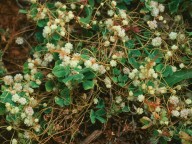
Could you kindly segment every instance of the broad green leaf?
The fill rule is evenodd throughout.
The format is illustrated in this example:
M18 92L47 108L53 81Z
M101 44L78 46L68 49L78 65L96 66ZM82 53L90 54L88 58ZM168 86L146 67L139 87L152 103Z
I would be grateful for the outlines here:
M124 108L123 106L122 112L129 112L130 111L130 107L129 106L125 106Z
M97 116L96 119L97 119L102 123L106 123L106 119L103 118L99 116Z
M6 110L5 104L1 103L0 104L0 115L4 115L5 114Z
M48 21L50 20L48 19L41 19L37 21L37 25L42 28L46 26Z
M171 0L173 1L169 2L168 6L171 13L172 14L177 12L180 4L182 1L183 0Z
M174 73L172 73L174 74L168 77L166 77L165 82L170 86L172 86L178 83L178 82L182 82L180 81L190 79L192 78L192 69L188 69L190 70L184 70L178 71Z
M71 101L70 90L66 87L61 91L60 95L61 93L61 96L64 100L64 105L68 106L69 105L71 104L72 100Z
M90 116L91 122L93 125L96 121L96 118L94 110L91 109Z
M94 82L89 80L83 82L83 86L84 90L88 90L94 88Z
M54 67L52 71L53 74L57 77L58 77L58 78L67 76L70 72L70 68L67 66L65 67L58 65Z
M7 103L14 104L12 100L12 96L11 93L4 91L0 96L0 101L3 103Z
M82 74L77 74L69 76L64 79L63 80L64 83L66 83L73 80L76 81L81 81L84 77L84 75Z
M145 125L140 128L142 129L146 129L152 126L152 122L151 119L145 116L141 118L140 121L143 125L144 124Z
M100 109L95 112L96 118L98 116L102 116L106 114L106 113L104 109Z
M135 46L134 41L132 40L127 40L129 41L125 42L125 46L129 49L133 49Z
M57 97L55 97L55 103L61 107L64 107L65 106L64 101L64 99Z
M21 9L20 8L19 13L26 14L28 13L28 11L24 9Z
M105 103L103 99L99 99L98 103L96 107L96 108L100 108L101 109L105 108Z
M84 18L80 18L80 22L84 24L89 24L91 19L93 10L92 9L91 7L87 7L86 5L85 10L87 16Z
M57 33L55 32L52 36L53 39L57 41L61 39L61 36Z
M30 85L32 88L39 88L39 86L36 82L32 81L31 80Z
M54 82L51 80L50 80L46 82L45 85L46 91L49 92L53 90L54 86Z

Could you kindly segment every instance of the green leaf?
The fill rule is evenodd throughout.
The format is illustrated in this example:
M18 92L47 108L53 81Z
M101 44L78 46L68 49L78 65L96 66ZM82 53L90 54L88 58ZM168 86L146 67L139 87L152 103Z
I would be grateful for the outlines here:
M42 72L37 72L35 75L35 79L37 79L42 80L44 76Z
M169 9L171 13L172 14L177 12L180 4L182 1L183 0L175 0L171 1L168 5Z
M168 65L169 66L165 66L164 64L158 64L155 68L156 72L162 73L162 76L165 77L166 77L173 74L172 67Z
M55 103L61 107L64 107L65 106L64 101L65 100L56 96L55 99Z
M23 9L21 9L20 8L19 13L23 14L27 14L28 13L27 10Z
M66 87L61 91L60 95L61 93L61 96L64 100L64 105L68 106L69 105L70 105L72 101L70 95L70 90Z
M97 119L102 123L106 123L106 119L103 118L99 116L95 118Z
M58 65L54 67L52 71L53 74L57 77L58 77L58 78L67 76L70 72L70 67L68 66L65 67Z
M53 90L54 86L54 82L51 80L50 80L46 82L45 85L46 91L49 92Z
M127 40L129 41L125 42L125 46L129 49L133 49L135 46L134 41L132 40Z
M98 116L102 116L106 114L106 113L104 109L100 109L95 112L96 118Z
M142 126L141 130L142 129L146 129L152 126L152 122L151 119L145 116L141 118L140 121L143 125L144 124L144 126Z
M95 1L93 0L88 0L90 6L93 7L94 7L95 3Z
M96 119L95 112L91 109L90 116L91 122L93 125L96 121Z
M83 73L84 77L84 79L89 80L91 80L95 78L96 76L96 75L91 69L87 68L84 69L80 72Z
M118 75L122 72L116 68L113 68L113 73L114 75Z
M94 88L94 82L92 81L86 80L88 81L84 81L83 84L83 86L84 90L88 90Z
M14 105L13 100L12 102L12 97L11 93L10 93L6 91L5 91L1 94L0 99L0 101L3 103L9 103Z
M31 80L30 85L32 88L39 88L39 86L36 82L32 81Z
M89 24L92 16L93 9L91 7L87 7L86 5L85 10L87 16L84 18L80 18L80 22L84 24Z
M52 35L53 39L57 41L61 39L61 36L57 33L55 33Z
M123 107L122 111L125 112L129 112L130 111L130 107L128 106L124 106L126 107Z
M5 104L1 103L0 104L0 115L4 115L6 113L6 109Z
M135 58L131 57L130 59L129 57L129 63L135 68L139 68L140 64L137 62Z
M98 103L96 107L96 108L100 108L101 109L105 108L105 104L103 99L99 99Z
M170 86L172 86L179 82L183 81L181 80L186 80L192 78L192 69L188 69L190 70L184 70L178 71L174 73L172 73L174 74L170 76L165 79L165 82Z
M41 19L37 21L37 24L40 28L41 26L41 28L46 26L48 21L50 20L48 19Z
M81 81L84 77L84 75L82 74L76 74L74 75L66 77L68 78L63 79L64 84L65 83L73 80L77 81Z

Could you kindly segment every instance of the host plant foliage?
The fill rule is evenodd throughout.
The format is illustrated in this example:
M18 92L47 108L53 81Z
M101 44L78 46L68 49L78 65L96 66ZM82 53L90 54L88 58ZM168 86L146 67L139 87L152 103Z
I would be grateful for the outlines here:
M20 10L20 12L27 14L28 19L33 21L37 26L35 36L36 44L31 51L32 55L24 65L24 69L22 74L17 74L13 76L7 75L2 78L2 93L0 97L0 113L6 122L0 128L9 131L12 135L10 140L12 144L46 143L50 139L57 135L65 135L65 131L70 131L71 138L68 142L73 141L79 132L79 126L84 123L92 123L92 125L100 123L106 123L115 116L120 114L127 115L127 122L133 118L139 128L149 132L150 143L154 144L161 143L165 143L174 139L180 141L184 144L188 144L192 143L192 131L191 127L192 121L192 93L189 86L191 84L192 72L191 60L192 56L191 45L191 32L186 31L187 25L184 21L183 16L178 14L177 10L173 12L169 11L171 4L167 5L166 1L159 0L154 1L148 0L141 0L136 2L137 6L131 7L136 4L130 0L120 0L116 1L108 0L68 0L64 3L58 1L41 3L36 0L31 0L31 5L29 10ZM19 38L15 42L22 44L23 39ZM64 121L67 125L63 125Z

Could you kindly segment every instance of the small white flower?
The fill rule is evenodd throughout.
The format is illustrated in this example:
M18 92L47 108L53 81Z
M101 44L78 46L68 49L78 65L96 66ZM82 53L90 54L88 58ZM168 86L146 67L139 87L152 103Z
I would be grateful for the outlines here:
M165 8L165 6L161 4L160 5L159 3L158 8L160 12L164 12Z
M11 85L13 82L13 77L11 76L5 76L4 78L3 76L3 80L5 84L6 85Z
M180 111L180 117L183 118L187 118L187 117L189 114L190 110L188 109L184 109Z
M92 66L92 62L90 60L86 60L84 63L85 67L89 68L90 67Z
M12 130L12 126L8 126L6 129L8 130L6 131L11 131Z
M179 49L178 48L178 46L174 45L170 48L173 50Z
M20 97L18 94L14 94L12 97L12 101L15 102L19 101Z
M185 102L186 104L190 105L192 102L192 100L190 99L186 99Z
M175 72L177 71L177 67L173 66L172 67L172 71Z
M73 49L73 45L70 43L66 43L65 46L66 49L68 49L72 50Z
M160 112L161 110L161 109L158 105L155 109L156 112Z
M171 51L167 51L166 55L169 57L173 56L172 55L172 52Z
M47 38L46 37L51 33L51 28L49 26L45 26L43 30L43 37Z
M151 21L148 21L147 23L150 29L156 29L157 27L157 21L155 20Z
M93 99L94 104L97 104L98 103L98 99L96 98Z
M114 11L112 10L108 10L107 14L110 16L113 16L114 15Z
M19 103L22 105L25 105L27 103L26 99L22 97L22 98L19 99Z
M139 115L143 113L143 108L137 108L136 111L138 115L139 113Z
M25 113L30 116L32 116L34 113L33 108L29 106L25 108Z
M172 40L175 40L177 37L177 33L176 32L172 32L169 34L169 38Z
M149 4L151 8L154 8L158 6L158 2L154 1L150 1L150 4Z
M139 95L137 99L139 102L143 102L145 98L145 96L143 95Z
M112 1L111 4L114 8L117 4L115 1Z
M15 41L18 45L22 45L24 42L24 41L23 37L17 37Z
M180 64L179 65L179 66L181 69L185 67L186 66L182 63Z
M96 63L94 63L91 68L95 71L98 71L99 69L99 65Z
M151 15L155 17L157 17L159 14L159 9L155 7L154 7L151 12Z
M105 47L107 47L111 44L110 43L109 41L105 41L104 44Z
M175 110L172 110L171 113L173 116L178 117L180 115L179 111Z
M122 23L124 25L128 25L129 22L127 20L123 20Z
M110 63L110 64L112 67L116 67L117 66L117 62L115 60L111 60Z
M161 37L157 37L152 40L152 45L156 47L160 46L162 42L162 41Z
M123 69L123 73L125 74L129 74L130 72L129 68L125 67Z
M21 83L15 83L13 87L13 89L17 91L21 91L23 87L22 87Z
M119 104L123 101L122 100L121 96L117 96L115 99L115 101L118 105Z
M73 3L69 6L71 6L71 9L74 9L72 10L76 9L76 5Z
M173 96L170 97L169 100L170 103L176 105L179 103L179 98L173 95Z
M11 144L18 144L18 141L16 139L12 139ZM33 1L37 1L35 0L30 0Z
M129 96L133 96L133 92L131 91L129 91Z

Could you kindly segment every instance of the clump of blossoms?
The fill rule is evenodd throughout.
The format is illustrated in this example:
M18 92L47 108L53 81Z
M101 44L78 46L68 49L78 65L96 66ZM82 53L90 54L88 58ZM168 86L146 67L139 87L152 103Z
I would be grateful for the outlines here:
M125 3L111 0L98 2L92 0L75 2L68 1L64 3L58 1L49 3L42 4L36 0L31 0L32 4L27 16L36 23L38 28L36 37L39 43L32 49L31 56L24 65L23 73L14 75L7 75L2 78L2 93L0 100L5 107L5 113L8 124L5 129L11 132L13 129L18 133L13 136L12 143L20 143L24 141L30 143L28 140L42 143L46 143L48 139L45 135L54 136L60 136L61 132L65 131L70 132L74 137L74 130L71 126L89 125L98 122L107 123L107 120L121 113L129 113L137 125L144 124L141 128L149 131L156 130L154 138L158 140L163 137L169 140L177 134L184 131L178 127L183 125L187 128L191 123L192 111L191 107L192 103L191 94L185 94L188 89L185 83L178 83L183 80L187 80L190 75L187 78L184 76L189 74L185 69L190 71L191 67L188 57L180 58L184 55L185 51L189 52L190 43L188 38L177 24L166 33L162 27L168 24L161 15L165 9L164 5L152 0L145 1L152 16L145 23L139 13L120 8L119 4ZM22 39L18 37L15 42L19 45L23 44ZM176 23L182 20L180 16L176 16ZM70 143L73 138L69 138ZM90 117L90 121L86 119Z

